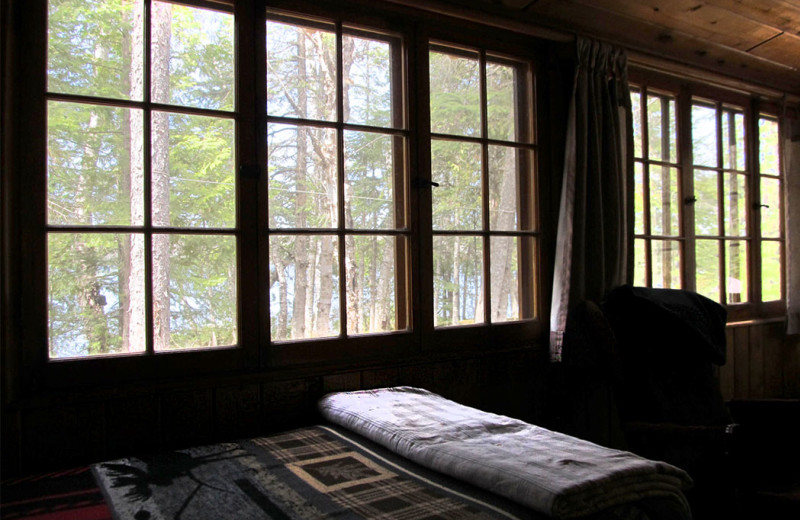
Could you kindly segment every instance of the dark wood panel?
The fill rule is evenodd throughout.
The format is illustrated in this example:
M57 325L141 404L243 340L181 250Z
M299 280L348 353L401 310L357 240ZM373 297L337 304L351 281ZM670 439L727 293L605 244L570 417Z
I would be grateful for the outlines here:
M723 398L727 400L733 398L734 394L734 373L736 360L734 350L734 329L729 326L726 330L726 363L719 370L720 387Z
M750 379L749 352L749 332L748 327L735 327L733 332L734 334L734 356L736 361L734 365L734 398L741 399L746 398L750 396L749 380Z
M213 392L209 389L202 389L166 393L161 399L162 435L164 447L175 448L208 443L213 439L214 426L213 411Z
M765 386L764 382L765 376L765 371L763 340L763 335L764 331L762 326L749 327L748 371L749 375L749 389L748 396L752 398L761 398L765 397Z

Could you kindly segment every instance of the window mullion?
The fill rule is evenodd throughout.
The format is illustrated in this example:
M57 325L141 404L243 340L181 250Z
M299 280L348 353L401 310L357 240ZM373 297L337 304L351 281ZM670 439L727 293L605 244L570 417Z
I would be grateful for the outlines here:
M144 1L143 14L144 35L142 100L143 98L143 189L144 219L143 223L144 237L144 261L145 283L144 289L145 301L145 351L147 355L154 355L154 338L153 307L154 300L153 291L153 257L152 190L152 110L150 106L151 98L151 74L152 52L151 38L152 2Z
M337 111L336 148L337 156L336 169L338 210L338 218L337 229L339 258L340 326L339 337L345 337L348 333L348 302L347 298L348 294L347 247L346 249L347 235L344 231L346 227L345 188L346 177L344 170L345 163L344 152L344 93L343 62L343 38L341 21L336 21L336 99Z
M678 97L677 108L678 112L677 116L679 147L679 157L682 173L682 193L687 195L680 201L683 206L681 225L682 233L685 238L683 249L684 254L683 279L683 288L695 292L697 287L696 274L696 241L694 220L696 196L694 192L694 178L692 136L692 103L690 91L687 87L682 87Z

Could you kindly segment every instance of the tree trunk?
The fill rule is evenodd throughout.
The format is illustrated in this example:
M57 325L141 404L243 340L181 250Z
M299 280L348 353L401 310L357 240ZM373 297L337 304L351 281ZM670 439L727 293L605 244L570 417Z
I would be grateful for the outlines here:
M512 263L514 248L514 242L510 239L504 239L490 244L491 310L491 318L492 322L501 321L506 321L506 310L509 297L515 287L512 270ZM500 187L500 194L497 223L498 229L512 229L515 221L517 202L516 177L517 173L516 162L516 150L504 154L505 160L500 170L506 172L511 171L514 175L503 175ZM501 211L505 208L514 208L513 212Z
M120 276L123 287L120 303L121 307L122 348L123 352L143 352L146 348L146 315L144 287L142 283L144 279L144 236L140 233L134 233L125 237L122 242L122 271ZM128 122L123 131L128 133L123 138L128 148L129 171L130 215L132 225L141 225L144 220L144 150L143 121L141 117L132 117L132 112L127 110ZM130 46L131 64L129 82L129 90L132 100L143 99L143 33L144 22L142 9L134 9Z
M154 344L157 351L170 348L170 294L169 290L170 272L170 235L154 233L152 238L153 250L152 275L153 305L153 324ZM169 191L169 116L162 112L153 112L151 131L152 154L151 173L152 205L152 221L154 225L170 226ZM152 70L151 77L153 101L165 102L169 101L169 61L170 51L172 6L168 3L154 3L152 11Z

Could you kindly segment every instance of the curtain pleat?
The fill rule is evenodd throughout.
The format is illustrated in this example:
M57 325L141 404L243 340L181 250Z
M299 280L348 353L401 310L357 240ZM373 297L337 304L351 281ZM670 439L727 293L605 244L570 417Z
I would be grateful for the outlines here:
M623 50L580 37L577 42L577 63L568 118L563 177L558 220L550 330L550 352L552 361L560 361L567 313L574 304L585 299L600 301L611 289L628 281L632 270L632 231L628 228L632 183L629 179L633 167L630 106L627 77L627 59Z
M783 146L785 193L786 267L787 330L787 334L800 334L800 119L784 117L781 126L783 130Z

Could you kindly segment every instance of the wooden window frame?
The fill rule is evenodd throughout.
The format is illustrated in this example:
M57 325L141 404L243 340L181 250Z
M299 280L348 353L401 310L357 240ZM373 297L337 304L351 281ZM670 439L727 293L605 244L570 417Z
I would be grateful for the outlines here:
M781 300L761 302L761 268L760 245L764 240L761 236L759 210L754 206L760 198L758 152L758 121L761 116L776 119L780 108L774 103L766 102L753 95L704 84L687 81L654 72L634 69L630 74L630 87L644 93L647 89L676 98L677 113L679 174L681 187L680 198L681 205L680 238L683 244L682 288L696 291L696 261L695 246L697 239L694 226L695 216L693 194L694 163L692 155L691 110L694 100L700 100L706 104L711 103L717 112L717 131L720 137L722 133L719 123L722 109L735 108L744 114L745 139L744 144L746 159L745 170L740 173L746 176L747 205L747 234L740 237L717 236L705 238L722 240L734 239L747 241L748 301L737 303L724 303L728 313L728 322L735 322L777 318L785 314L786 280L784 275L781 286ZM722 166L722 144L718 138L717 147L718 163L716 167L704 168L722 172L733 171ZM785 232L782 227L782 237L770 239L781 243L783 253L781 269L785 274ZM720 257L720 279L725 277L725 268ZM651 279L648 271L646 284L650 287ZM782 207L781 226L784 225ZM781 171L782 189L784 185ZM646 234L640 238L650 238Z
M536 311L535 320L442 329L433 329L431 257L425 252L430 250L430 190L419 182L430 181L429 130L428 105L427 42L435 40L482 47L493 54L526 56L532 66L525 80L531 106L525 107L532 126L541 45L532 38L495 29L466 43L464 34L479 35L482 26L443 17L432 20L412 8L384 6L374 12L353 14L344 2L269 1L269 9L340 20L374 30L401 34L404 40L401 57L406 66L404 74L406 157L408 174L399 204L407 205L407 227L395 233L408 237L408 254L398 264L398 276L406 278L408 293L407 331L276 344L269 339L268 291L269 269L265 254L270 233L267 212L266 143L261 133L266 122L264 79L266 75L266 3L259 0L234 1L236 72L236 108L225 116L234 119L236 135L235 158L238 188L236 230L229 232L237 237L239 338L237 346L185 352L152 352L148 354L54 360L48 359L47 267L46 164L48 99L73 99L71 95L47 94L47 0L38 0L15 13L20 27L37 28L15 36L14 46L25 49L24 64L17 49L12 55L15 88L10 106L25 106L6 114L6 128L13 129L5 146L13 152L3 159L13 172L3 182L3 208L11 217L4 227L3 271L17 275L8 285L4 302L13 302L14 310L5 309L3 314L16 318L3 333L11 341L4 351L5 373L16 373L9 386L15 395L29 396L62 389L115 387L120 385L161 384L193 378L225 377L267 370L384 365L418 362L425 359L532 347L541 341L546 315L542 258L547 248L540 227L529 233L538 242L531 283ZM537 199L539 156L535 144L531 177L527 186ZM111 105L143 107L148 111L168 108L155 103L115 101ZM200 0L178 0L181 4L218 9L222 3ZM530 214L538 226L539 213L548 201L533 199L537 211ZM170 111L193 113L198 111L168 106ZM183 231L153 227L150 232Z

